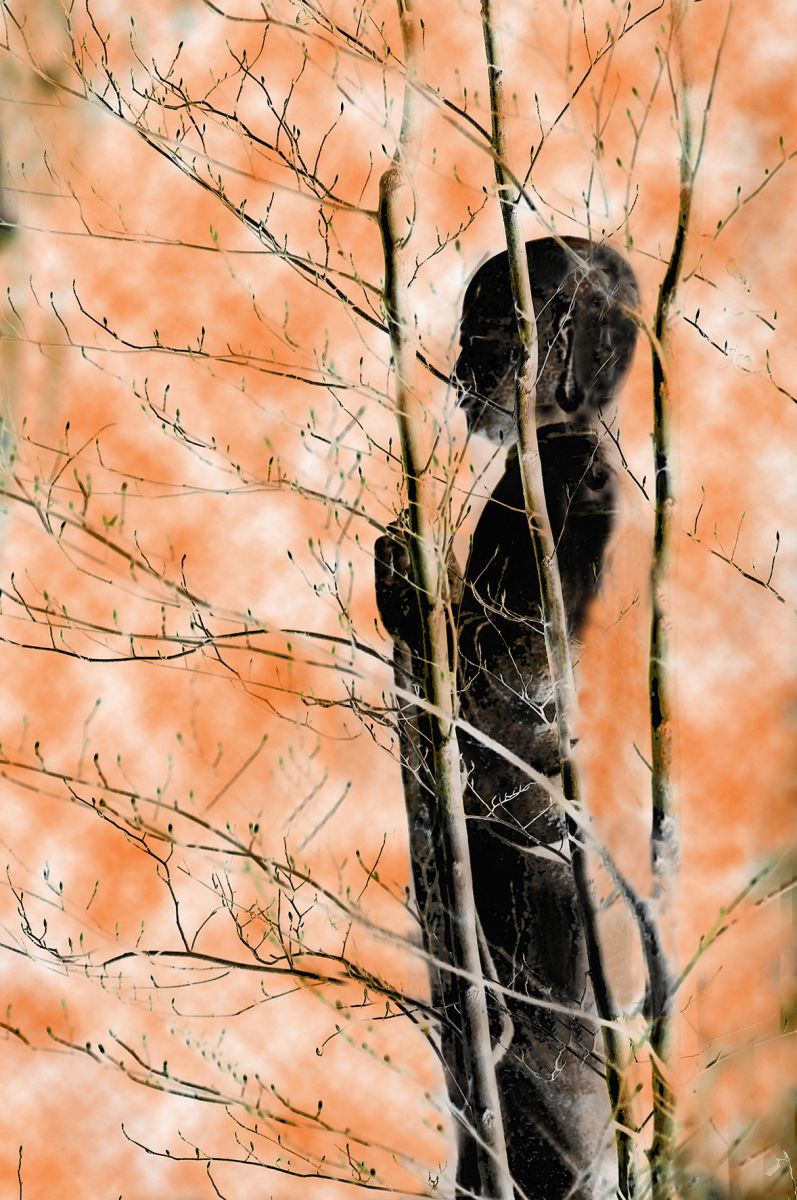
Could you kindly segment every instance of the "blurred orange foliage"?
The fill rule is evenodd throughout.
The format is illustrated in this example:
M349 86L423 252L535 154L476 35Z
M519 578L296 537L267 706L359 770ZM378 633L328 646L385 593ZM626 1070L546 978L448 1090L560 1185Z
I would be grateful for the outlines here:
M420 1193L450 1155L450 1132L434 1058L418 1027L377 1002L359 1010L362 982L330 987L220 967L193 973L122 952L183 948L180 931L210 958L240 952L230 914L270 935L280 882L185 822L171 851L97 817L101 796L163 823L172 804L279 861L290 854L314 880L298 896L308 945L338 954L347 919L318 888L352 902L394 938L355 925L347 948L367 969L418 996L426 986L403 900L409 872L400 783L388 728L372 717L390 688L389 642L374 622L372 542L402 505L380 304L381 244L374 216L379 175L393 150L403 88L393 0L357 5L261 5L139 0L85 4L11 0L5 13L0 118L4 273L0 588L4 996L0 1192L29 1199L116 1197L343 1197L351 1186L217 1162L208 1178L204 1156L246 1158L254 1122L268 1132L257 1148L273 1165L314 1172L301 1154L322 1155L401 1194ZM787 959L794 939L788 859L793 825L794 565L797 244L788 232L795 173L794 34L784 6L767 0L733 9L713 91L683 282L672 327L679 540L673 584L681 866L674 934L682 967L755 872L780 860L701 957L679 991L680 1118L691 1161L733 1195L789 1194L776 1162L791 1148L794 1000ZM503 4L514 169L521 177L536 150L525 232L606 236L632 259L649 323L677 219L679 140L672 93L669 4ZM649 790L646 673L650 547L650 357L643 338L621 404L621 445L629 467L610 570L579 659L580 734L590 807L619 864L639 889L648 889ZM417 178L415 305L426 356L445 376L455 359L458 307L472 270L503 244L489 158L476 123L489 123L478 5L440 0L423 8L428 86L424 150ZM684 24L686 96L699 135L726 15L722 4L690 4ZM428 374L428 409L446 433L460 497L485 465L485 450L466 446L450 387ZM633 931L616 904L604 916L609 958L629 1009L639 1000L640 972ZM319 205L308 180L315 171L338 202ZM134 1079L169 1060L157 1090ZM320 267L350 303L312 275Z

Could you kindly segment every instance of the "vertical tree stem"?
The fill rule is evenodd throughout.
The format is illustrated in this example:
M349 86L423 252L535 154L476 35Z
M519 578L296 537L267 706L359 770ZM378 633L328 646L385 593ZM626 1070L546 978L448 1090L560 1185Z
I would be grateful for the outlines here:
M653 390L653 441L655 480L654 540L651 573L651 616L649 658L649 693L651 732L651 861L656 909L660 921L669 915L673 887L678 865L678 834L672 780L672 674L669 645L672 526L674 499L671 463L670 415L671 403L667 362L669 354L669 316L681 275L692 202L693 175L690 119L683 85L679 117L681 142L679 206L674 243L658 296L652 343ZM652 1200L671 1200L674 1194L673 1167L676 1137L674 1089L671 1078L671 1059L673 1047L672 989L651 991L651 1069L653 1100L653 1135L649 1154ZM675 11L673 17L676 35L683 12Z
M459 1022L473 1110L471 1118L477 1134L477 1152L482 1193L486 1200L510 1200L514 1197L491 1045L486 993L478 942L478 928L462 789L460 757L455 722L457 711L456 679L449 648L446 558L434 538L435 499L422 454L423 407L417 392L417 337L408 294L409 250L413 224L414 170L420 147L422 116L417 88L422 79L423 61L422 29L412 0L398 0L406 73L401 132L394 159L381 177L379 217L385 260L385 299L395 375L395 405L408 498L409 547L420 608L423 656L423 697L434 708L429 715L435 792L440 811L440 871L446 873L452 909L447 929L449 959L459 978L459 1012L446 1014Z
M562 784L565 799L578 807L582 800L574 749L575 686L567 632L567 621L553 535L547 511L536 425L536 382L538 367L538 346L527 255L517 210L517 195L508 170L507 127L502 68L491 0L480 0L490 93L495 176L505 233L521 353L516 380L516 411L520 464L525 504L540 588L545 645L554 694ZM633 1107L625 1075L622 1042L617 1030L604 1024L602 1030L609 1097L615 1122L619 1193L625 1198L633 1197L636 1186ZM586 849L574 823L568 820L571 859L597 1013L605 1021L615 1021L617 1013L604 965L597 927L597 916L590 884Z

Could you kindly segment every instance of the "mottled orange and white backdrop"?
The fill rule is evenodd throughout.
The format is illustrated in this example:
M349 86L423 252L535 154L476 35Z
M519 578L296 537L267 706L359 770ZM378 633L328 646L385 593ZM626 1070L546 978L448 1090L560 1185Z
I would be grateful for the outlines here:
M230 914L252 932L280 900L286 927L292 910L286 889L195 821L178 820L168 866L158 866L133 828L97 815L101 799L164 830L174 804L271 860L290 857L311 879L291 901L309 951L340 953L420 995L424 968L401 942L412 930L402 899L409 875L399 776L388 729L374 718L390 681L386 635L374 621L372 541L402 505L380 301L381 245L374 213L379 175L394 148L401 98L400 43L393 3L274 5L265 42L263 8L252 0L95 0L15 0L5 7L0 72L2 339L3 508L0 535L1 916L0 1195L45 1198L345 1197L355 1182L424 1195L451 1153L433 1055L417 1027L355 984L333 988L210 962L248 959ZM767 0L733 7L713 89L682 283L672 324L678 543L673 565L672 631L677 677L676 759L682 848L675 931L681 968L722 927L684 981L678 1004L681 1137L692 1165L733 1195L788 1196L794 1062L790 845L793 815L797 247L791 230L797 174L794 7ZM546 131L530 184L539 212L524 211L525 232L604 235L629 255L641 283L643 317L650 322L676 223L679 151L669 4L503 2L513 166L521 176ZM608 578L580 657L581 739L589 805L619 863L641 891L647 888L649 788L645 698L650 533L650 357L643 338L622 403L620 441L629 466ZM427 83L461 111L427 97L414 243L420 266L411 289L427 357L445 374L456 357L457 308L470 273L502 244L489 155L461 110L487 123L481 30L476 0L417 0L425 22ZM687 103L699 139L728 9L720 0L688 4L681 39ZM464 498L486 455L466 448L450 388L427 376L429 419L443 428L441 471L459 455L454 493ZM630 1010L641 987L633 932L615 903L603 922L613 975ZM340 203L319 206L305 180L247 132L288 152L293 141ZM182 41L166 113L146 94L150 72L166 75ZM196 99L181 154L198 179L170 163L186 94ZM305 269L261 241L235 215L241 203ZM317 1157L348 1184L298 1178ZM142 954L188 947L208 956L205 964ZM357 54L332 23L371 46L389 67ZM307 276L317 263L357 310ZM393 939L342 916L338 896ZM764 879L721 921L753 876L767 869ZM169 842L145 841L163 859Z

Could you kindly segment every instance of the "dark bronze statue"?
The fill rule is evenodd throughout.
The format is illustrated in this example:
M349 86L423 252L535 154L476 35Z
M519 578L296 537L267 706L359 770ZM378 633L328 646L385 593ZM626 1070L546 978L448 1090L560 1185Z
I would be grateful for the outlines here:
M546 1009L545 1002L590 1013L592 1001L563 815L547 793L499 754L471 736L459 736L471 857L485 977L513 993L494 991L490 1003L494 1051L512 1174L522 1193L537 1200L585 1200L613 1194L610 1116L597 1029L591 1020ZM515 375L519 349L506 253L490 259L474 276L465 295L455 381L471 432L508 445L505 471L478 520L464 576L451 558L449 566L458 651L458 682L462 719L557 782L559 766L552 691L542 630L539 591L515 445ZM545 239L527 243L539 344L537 426L547 505L554 534L571 639L578 639L591 598L599 586L616 503L616 448L611 435L616 394L631 361L635 340L636 283L629 267L615 251L578 238ZM435 856L437 815L423 711L405 701L398 714L403 778L409 820L413 882L425 948L443 965L446 961L447 884ZM405 692L417 687L420 634L417 599L400 522L376 546L376 590L380 616L394 640L396 681ZM439 1045L453 1110L462 1118L457 1183L465 1196L479 1194L473 1139L467 1135L469 1086L457 1041L456 991L444 966L432 972L432 1001L439 1015Z

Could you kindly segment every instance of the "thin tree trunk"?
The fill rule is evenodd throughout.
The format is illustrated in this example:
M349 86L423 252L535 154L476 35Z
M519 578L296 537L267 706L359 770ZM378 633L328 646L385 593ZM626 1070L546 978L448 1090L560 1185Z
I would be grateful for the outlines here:
M691 132L685 90L681 88L681 145L679 207L673 249L659 290L652 342L653 391L653 439L655 483L654 541L651 574L651 617L649 651L649 695L651 730L651 858L655 911L659 925L671 915L673 889L678 867L678 833L672 778L672 673L669 631L674 494L672 476L670 426L671 406L668 371L669 341L668 317L680 281L693 196ZM672 987L655 987L651 977L650 1001L653 1110L653 1135L649 1153L652 1200L671 1200L674 1194L673 1167L676 1134L674 1090L671 1079L671 1061L673 1048ZM670 976L665 960L662 978Z
M412 236L413 178L422 129L421 102L415 86L422 82L422 30L412 0L398 0L407 78L399 143L392 162L381 178L379 216L385 258L385 298L394 366L396 414L408 500L409 547L420 611L422 638L422 695L435 709L428 719L431 758L440 834L438 874L444 876L452 910L446 925L447 955L457 974L458 1012L445 1014L459 1023L470 1095L482 1194L490 1200L512 1200L514 1193L509 1167L491 1044L485 985L480 957L477 920L463 800L460 758L455 723L457 705L456 680L450 656L446 556L434 540L435 501L422 450L423 409L417 393L417 340L414 317L409 304L407 281L411 264L408 247Z
M516 377L516 411L519 453L525 505L541 594L545 644L554 693L562 785L565 800L579 807L581 796L574 746L575 686L567 632L567 622L554 541L546 505L536 425L536 382L538 370L538 345L527 256L517 211L517 192L508 169L507 128L502 69L491 0L482 0L481 8L490 93L495 174L507 246L521 352ZM636 1188L633 1109L624 1072L622 1042L616 1029L602 1025L609 1098L616 1127L619 1194L630 1199ZM597 928L597 918L589 878L586 848L573 821L568 819L572 864L596 1008L604 1022L616 1020L617 1012L604 966Z
M675 493L672 480L670 423L671 411L670 384L668 373L670 313L680 281L691 214L695 178L702 158L707 128L733 7L728 7L704 109L698 146L693 158L692 129L679 31L688 11L686 0L673 0L672 30L680 61L680 94L675 106L681 140L679 206L673 247L659 292L652 339L655 489L654 549L651 576L652 606L649 663L652 787L651 862L654 885L654 901L659 919L671 916L673 891L679 863L679 834L672 776L672 672L669 638ZM674 976L668 963L663 960L658 990L651 975L651 1032L653 1103L653 1137L649 1154L652 1200L671 1200L675 1196L674 1161L676 1146L676 1097L671 1077L674 1037L671 1003L684 974L674 983L664 984Z

